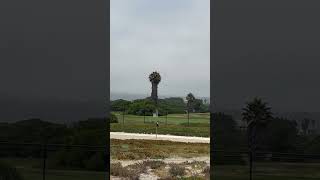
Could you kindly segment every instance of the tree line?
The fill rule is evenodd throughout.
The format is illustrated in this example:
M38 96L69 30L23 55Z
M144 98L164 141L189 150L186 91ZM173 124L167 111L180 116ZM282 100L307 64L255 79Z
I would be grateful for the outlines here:
M192 112L202 113L209 112L209 105L204 103L203 104L203 100L194 98L193 94L193 99L189 100L187 100L187 104L183 99L183 98L178 97L174 97L162 99L159 99L157 104L159 113L160 116L168 114L183 114L187 112L188 110ZM150 97L143 99L139 99L131 101L120 99L112 101L111 102L111 110L114 111L125 111L129 114L136 115L144 116L142 115L151 116L156 108L156 107L152 99Z
M77 122L70 125L58 124L45 121L38 119L29 119L20 121L13 123L0 123L0 141L3 142L15 143L56 144L61 144L65 146L79 145L92 146L106 146L107 131L106 127L108 120L105 118L94 118ZM47 157L48 168L55 169L81 169L101 171L105 171L107 161L106 152L102 151L90 151L85 148L80 148L74 149L70 148L59 148L53 151L49 151ZM42 158L43 155L42 146L20 146L14 147L16 146L8 148L10 149L0 151L0 157L13 158L29 158L31 157L35 159Z
M242 110L242 120L246 126L240 127L238 125L232 116L221 112L211 114L211 123L213 123L213 138L214 148L226 151L238 151L249 150L253 155L252 159L257 159L256 152L275 152L288 153L311 154L316 154L320 152L320 135L304 133L299 133L298 127L296 121L282 117L278 117L273 114L272 109L266 102L259 98L254 98L253 100L245 104L245 106ZM232 160L228 160L224 157L222 161L222 156L216 155L216 163L236 163L243 162L240 153L238 156L232 157ZM276 158L272 159L276 161Z

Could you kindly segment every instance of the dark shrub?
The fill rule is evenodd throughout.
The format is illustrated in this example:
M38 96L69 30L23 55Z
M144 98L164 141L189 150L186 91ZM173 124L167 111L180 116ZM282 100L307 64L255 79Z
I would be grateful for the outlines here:
M208 179L210 179L210 166L206 166L203 170L204 175L205 173L205 178Z
M110 121L110 123L118 123L118 118L115 116L117 115L111 114Z
M3 180L23 180L22 176L20 174L17 170L17 169L5 163L1 162L0 163L0 179Z
M114 111L122 111L128 109L128 108L131 103L131 101L123 100L124 99L119 99L117 100L111 101L111 110Z
M170 168L169 172L171 175L171 176L175 177L180 176L180 177L184 175L185 175L185 167L181 165L177 164L170 164Z
M161 166L165 166L165 163L162 161L154 161L146 160L148 161L144 161L144 163L145 165L150 167L152 169L157 169L161 167Z
M139 176L141 172L138 172L137 169L125 167L122 166L121 163L113 163L112 165L111 163L110 169L110 173L112 176L116 176L120 177L129 178L131 180L139 180Z
M104 171L106 166L105 158L103 153L101 152L97 152L96 154L92 155L89 159L85 161L85 168L89 170L100 171Z

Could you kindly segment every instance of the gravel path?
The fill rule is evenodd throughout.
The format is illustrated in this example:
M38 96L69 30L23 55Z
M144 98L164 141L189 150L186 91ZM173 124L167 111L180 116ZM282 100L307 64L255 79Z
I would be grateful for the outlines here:
M196 143L210 143L210 138L200 137L181 136L167 135L162 135L148 134L129 133L119 132L110 132L110 138L113 139L119 139L123 140L128 139L136 139L155 140L165 140L177 142Z

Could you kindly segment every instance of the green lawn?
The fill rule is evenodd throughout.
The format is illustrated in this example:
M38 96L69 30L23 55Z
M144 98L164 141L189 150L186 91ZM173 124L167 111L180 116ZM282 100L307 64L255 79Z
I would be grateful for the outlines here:
M46 175L46 180L58 180L56 179L63 180L93 180L91 179L100 180L104 180L105 178L105 174L107 173L101 172L79 171L69 171L47 170ZM42 171L39 169L18 169L24 178L26 180L42 180Z
M210 113L191 113L189 121L191 126L188 126L188 120L186 114L170 114L166 117L167 116L163 116L156 118L149 116L145 116L147 117L141 116L131 115L125 114L124 119L122 114L118 112L113 112L118 118L119 123L111 123L111 131L116 132L144 133L155 134L156 132L156 128L155 124L158 120L159 124L158 133L161 134L167 134L187 136L195 136L210 137Z
M22 158L5 158L7 159L2 158L0 160L9 164L12 166L16 167L18 171L22 176L25 180L41 180L43 179L42 172L43 174L42 167L42 160L40 159ZM101 179L101 180L105 179L106 173L106 172L87 171L85 170L55 170L48 168L50 169L46 169L46 180L89 180L94 179L98 180Z
M256 180L311 180L320 179L320 163L290 163L272 162L267 163L256 163L253 173L253 179ZM213 175L216 180L249 180L249 167L247 166L215 165L217 166L213 166Z
M63 180L89 180L93 179L100 180L104 180L105 178L105 173L101 172L78 171L60 171L48 170L46 174L46 180L58 180L56 179ZM42 171L39 169L18 169L19 171L22 175L24 179L25 180L42 180Z

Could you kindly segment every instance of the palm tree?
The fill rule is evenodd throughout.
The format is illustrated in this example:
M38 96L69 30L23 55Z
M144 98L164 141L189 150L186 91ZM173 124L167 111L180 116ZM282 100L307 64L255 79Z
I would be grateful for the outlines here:
M193 94L191 93L189 93L186 97L187 102L187 106L188 120L188 127L189 125L189 111L192 110L193 104L195 101L196 100Z
M153 101L156 107L156 114L158 114L157 110L158 98L158 84L160 83L161 79L161 77L159 73L155 71L156 72L154 72L149 75L149 79L152 85L152 89L151 98Z
M254 98L252 102L247 103L245 108L243 108L243 114L242 112L243 119L241 119L247 123L248 143L249 148L250 152L250 180L252 179L252 161L255 149L256 149L257 137L257 133L258 129L265 127L267 124L272 118L271 108L267 106L267 103L263 102L261 99L256 97L257 98Z

